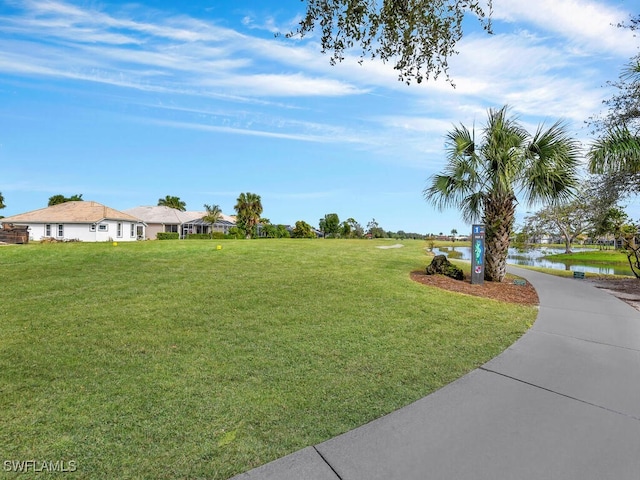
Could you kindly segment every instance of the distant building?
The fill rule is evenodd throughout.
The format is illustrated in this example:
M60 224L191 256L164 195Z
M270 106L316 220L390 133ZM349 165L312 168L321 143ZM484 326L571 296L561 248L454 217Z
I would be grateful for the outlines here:
M62 241L75 240L86 242L117 241L134 241L145 236L145 223L140 219L130 214L119 211L93 201L71 201L1 219L3 224L28 227L29 239L38 241L47 238L51 238Z
M230 228L236 225L235 218L221 213L220 220L213 225L201 219L208 214L206 211L188 211L184 212L176 209L165 206L140 206L125 210L126 214L127 213L141 219L146 225L146 231L145 238L150 239L156 239L158 233L165 232L170 232L179 233L181 239L190 234L195 234L210 233L211 230L227 234Z

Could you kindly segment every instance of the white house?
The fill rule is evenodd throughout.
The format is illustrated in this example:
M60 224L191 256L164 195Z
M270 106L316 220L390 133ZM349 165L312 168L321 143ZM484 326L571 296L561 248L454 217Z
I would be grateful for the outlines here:
M132 215L118 211L93 201L72 201L25 213L8 217L2 219L2 223L28 227L30 240L40 240L44 238L54 238L58 240L77 240L85 242L120 241L134 241L145 238L145 225L143 221Z

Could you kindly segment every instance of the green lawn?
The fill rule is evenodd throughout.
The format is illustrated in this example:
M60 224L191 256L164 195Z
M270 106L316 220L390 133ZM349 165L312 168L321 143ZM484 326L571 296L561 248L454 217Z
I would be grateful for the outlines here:
M590 251L578 252L574 252L570 254L560 254L550 255L545 258L552 260L556 260L566 262L585 262L592 264L628 265L627 255L620 250L599 250L595 249Z
M163 241L111 244L55 244L0 247L0 323L2 334L0 345L0 460L77 461L76 478L109 479L160 479L193 478L222 479L342 433L418 399L489 360L515 341L535 319L536 308L510 305L436 290L410 281L409 271L424 268L430 259L424 253L425 242L404 240L404 249L377 249L397 242L329 240L245 240L236 241ZM29 473L15 476L30 479L42 474Z

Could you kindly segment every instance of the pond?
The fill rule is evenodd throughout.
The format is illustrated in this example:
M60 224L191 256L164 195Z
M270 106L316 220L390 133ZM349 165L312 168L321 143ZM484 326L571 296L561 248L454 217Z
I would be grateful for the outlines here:
M519 266L529 266L570 271L578 271L588 273L624 275L628 276L632 275L631 269L627 266L603 266L594 264L590 265L586 264L551 260L543 257L551 255L564 253L564 248L543 247L538 249L533 249L521 250L514 248L509 248L507 259L508 264ZM447 255L450 250L460 252L461 256L455 257L464 260L471 260L471 247L444 247L442 250L438 248L433 249L433 253ZM573 248L573 252L585 251L590 249Z

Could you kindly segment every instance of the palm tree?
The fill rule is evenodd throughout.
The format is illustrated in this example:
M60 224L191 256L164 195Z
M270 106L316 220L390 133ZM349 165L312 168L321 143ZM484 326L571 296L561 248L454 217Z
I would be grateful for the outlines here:
M610 129L604 136L593 143L588 154L590 172L598 174L611 173L616 172L633 175L640 172L640 136L634 134L629 130L627 126L618 126Z
M186 211L186 203L176 196L170 196L168 195L163 198L158 199L158 206L165 206L176 209L180 211Z
M213 206L204 203L204 207L207 213L202 219L206 222L211 223L211 229L210 231L211 239L213 239L214 228L214 224L219 221L222 215L222 211L218 205L213 205Z
M247 239L250 239L254 230L260 219L263 209L260 196L256 194L247 192L248 193L241 193L237 199L237 202L234 208L237 214L237 225L244 230Z
M0 209L4 209L6 206L4 202L4 198L1 192L0 193Z
M506 258L518 201L515 193L520 193L529 206L540 201L552 202L571 198L579 181L577 171L580 155L578 142L569 137L563 124L558 122L544 131L541 125L533 137L514 119L507 116L508 106L498 110L490 109L486 126L482 131L482 138L476 143L475 129L469 131L463 124L447 134L447 144L448 163L443 173L431 177L431 184L424 191L425 199L440 209L456 207L461 210L462 218L469 223L481 221L485 224L485 279L489 281L502 281L506 274Z
M619 173L633 175L640 172L640 131L636 130L634 134L628 125L637 121L640 116L637 104L637 96L640 89L640 58L630 63L622 70L621 79L630 82L633 99L632 104L626 108L626 112L620 113L616 116L617 122L606 131L603 137L593 143L588 154L590 172L598 174Z

